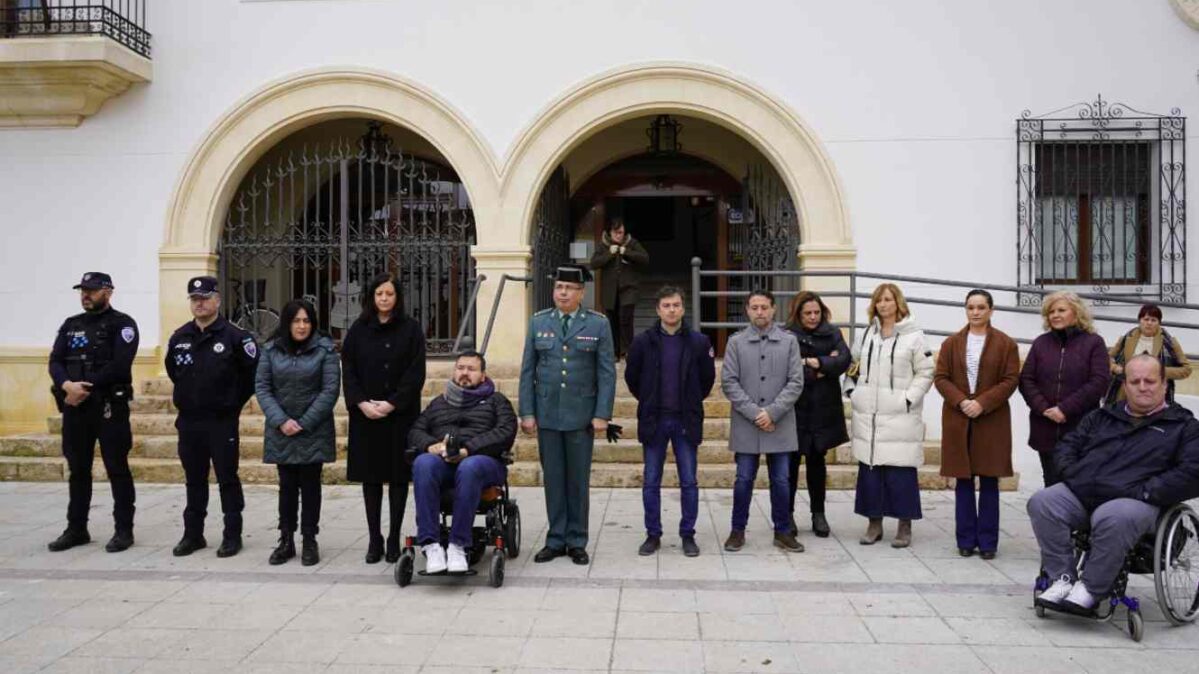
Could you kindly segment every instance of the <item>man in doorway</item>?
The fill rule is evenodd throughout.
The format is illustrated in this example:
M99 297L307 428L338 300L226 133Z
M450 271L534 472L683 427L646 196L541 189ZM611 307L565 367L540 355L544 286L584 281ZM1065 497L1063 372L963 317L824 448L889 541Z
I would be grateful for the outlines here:
M641 271L649 265L649 257L644 247L627 233L622 217L614 217L609 222L600 244L590 261L591 269L601 271L602 305L612 327L613 340L616 345L615 353L617 360L626 355L633 338L634 328L633 322Z
M224 519L224 533L216 555L221 558L235 556L242 548L242 516L244 497L238 474L239 452L239 420L242 409L254 392L258 350L252 335L227 321L219 312L221 301L216 277L203 276L190 279L187 290L193 319L176 330L169 340L165 358L166 371L174 385L173 402L177 409L178 453L185 472L187 504L183 514L184 535L173 551L174 556L186 556L207 546L203 533L209 496L208 478L210 466L216 473Z
M74 288L79 291L83 312L67 319L60 328L49 359L49 369L56 403L62 415L62 450L69 467L69 495L66 531L47 546L50 551L57 552L90 542L88 518L93 486L92 470L97 440L113 496L114 535L104 548L109 552L120 552L133 545L133 523L135 507L135 486L127 459L132 445L129 406L133 391L131 369L139 344L138 329L134 319L110 306L114 286L110 275L100 272L88 272Z
M751 324L734 334L727 344L722 367L722 389L732 406L729 450L735 453L736 471L730 533L724 545L725 551L738 552L744 545L754 484L761 456L766 455L769 474L771 514L774 531L774 545L788 552L803 552L803 547L791 531L789 504L789 453L797 451L798 443L794 406L803 390L803 365L799 344L793 334L774 322L776 308L774 295L768 290L757 289L750 292L746 307Z
M519 413L523 433L537 434L549 525L545 545L533 558L540 564L568 554L575 564L584 565L590 563L586 549L588 538L589 481L595 432L607 430L614 404L615 384L615 363L610 329L604 315L580 308L586 282L591 276L583 266L570 265L557 268L553 296L555 307L537 312L530 320L522 361L519 389Z
M702 439L704 416L703 400L709 396L715 380L714 353L709 339L701 333L690 329L684 319L684 295L678 287L665 286L657 292L656 312L659 318L653 326L636 337L630 347L624 378L632 394L638 401L638 439L644 447L643 501L646 538L637 552L643 556L653 555L660 547L662 533L661 514L661 483L668 441L673 448L680 486L682 514L679 530L684 554L692 558L701 552L695 540L695 527L698 511L697 452Z

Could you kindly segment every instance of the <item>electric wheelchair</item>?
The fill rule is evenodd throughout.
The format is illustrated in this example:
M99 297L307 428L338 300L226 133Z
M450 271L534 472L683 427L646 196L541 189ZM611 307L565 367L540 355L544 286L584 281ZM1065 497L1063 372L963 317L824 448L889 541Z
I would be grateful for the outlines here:
M400 557L394 568L394 580L402 588L412 583L414 574L422 576L472 576L478 573L474 568L485 556L487 547L494 547L490 556L488 576L490 586L498 588L503 584L506 558L514 559L519 555L521 542L521 523L519 506L510 494L506 475L503 484L490 486L483 490L476 512L476 518L481 514L484 518L483 526L472 526L472 541L466 551L469 568L465 573L452 574L447 571L429 575L423 570L415 572L417 549L415 536L406 536ZM440 514L439 542L442 547L448 546L455 491L452 486L442 486L439 510ZM509 466L512 462L511 455L506 453L503 458L505 464ZM409 459L415 459L416 452L409 450Z
M1193 622L1199 614L1199 514L1186 503L1179 503L1163 510L1159 515L1154 532L1143 537L1127 555L1109 597L1101 598L1097 606L1087 617L1103 621L1111 621L1119 605L1125 606L1128 631L1134 641L1141 642L1144 632L1144 623L1138 599L1128 594L1129 574L1152 574L1158 603L1167 621L1175 626ZM1090 550L1090 530L1085 528L1072 532L1077 571L1082 573ZM1038 600L1052 582L1043 569L1034 586L1034 608L1037 616L1043 618L1047 611L1061 611L1061 607Z

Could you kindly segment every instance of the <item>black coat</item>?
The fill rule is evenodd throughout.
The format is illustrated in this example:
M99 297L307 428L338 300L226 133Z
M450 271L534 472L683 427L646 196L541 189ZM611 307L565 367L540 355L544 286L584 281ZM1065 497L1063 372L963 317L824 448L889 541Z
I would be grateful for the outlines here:
M797 434L801 453L823 453L848 441L848 437L840 381L840 377L849 367L851 360L850 350L843 338L840 330L826 322L822 322L816 329L810 332L797 325L789 325L787 329L794 334L799 342L802 358L818 358L821 366L818 371L804 365L804 390L795 404ZM835 351L837 356L830 355Z
M175 331L168 343L165 358L165 369L173 385L173 402L182 418L196 419L239 415L245 404L254 393L258 356L258 348L252 336L223 317L219 316L206 329L200 330L195 321L189 321Z
M356 320L346 335L342 347L342 375L345 401L349 415L347 479L355 482L384 483L410 480L410 469L403 457L408 433L420 410L421 394L426 375L426 356L424 334L418 322L408 316L396 315L388 323L380 323L376 318ZM370 420L358 409L358 404L368 400L386 400L396 407L385 419Z
M1087 509L1092 510L1105 502L1119 498L1139 499L1160 507L1199 497L1199 423L1188 409L1172 403L1164 410L1136 425L1124 409L1124 403L1116 403L1091 412L1083 418L1076 429L1068 434L1057 444L1053 456L1063 481Z
M448 434L455 436L470 455L485 455L511 464L510 450L516 438L517 425L515 412L511 403L503 394L497 391L483 400L459 407L450 404L443 394L434 399L413 425L409 435L409 446L415 452L427 451L428 447L441 441Z
M635 337L629 349L624 377L632 395L638 400L638 440L643 444L653 442L660 418L661 336L660 321L656 321L653 326ZM682 362L680 368L680 404L684 407L682 420L687 438L697 446L702 441L704 414L703 401L710 393L715 381L714 354L709 339L702 333L692 330L684 323L679 331L684 336Z

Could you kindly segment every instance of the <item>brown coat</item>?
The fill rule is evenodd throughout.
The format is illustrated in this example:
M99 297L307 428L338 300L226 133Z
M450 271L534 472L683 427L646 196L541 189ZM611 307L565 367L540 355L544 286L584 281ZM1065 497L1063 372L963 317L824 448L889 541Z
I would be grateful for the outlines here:
M934 384L944 399L942 415L942 447L941 476L969 479L973 475L996 477L1012 476L1012 434L1008 399L1015 391L1019 381L1020 365L1016 343L1004 333L990 327L980 359L975 395L970 395L966 363L967 327L942 342L934 376ZM983 406L983 413L972 421L960 410L959 403L969 398L977 400Z

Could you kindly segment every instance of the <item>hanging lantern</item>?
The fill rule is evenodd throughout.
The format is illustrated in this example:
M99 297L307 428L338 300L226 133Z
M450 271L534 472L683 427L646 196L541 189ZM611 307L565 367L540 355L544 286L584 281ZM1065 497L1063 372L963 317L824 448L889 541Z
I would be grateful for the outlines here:
M670 115L658 115L650 125L646 132L650 140L649 152L656 154L671 153L679 152L682 148L679 139L683 126Z

